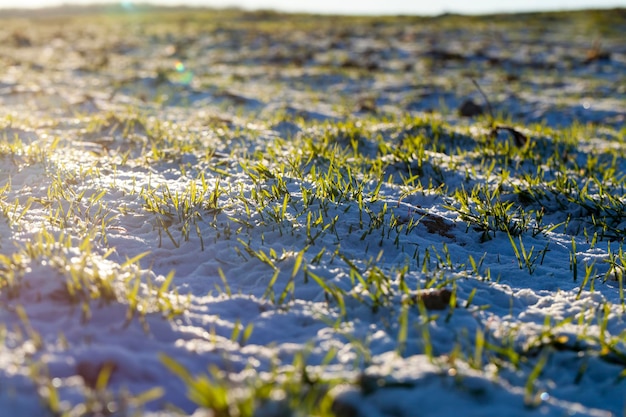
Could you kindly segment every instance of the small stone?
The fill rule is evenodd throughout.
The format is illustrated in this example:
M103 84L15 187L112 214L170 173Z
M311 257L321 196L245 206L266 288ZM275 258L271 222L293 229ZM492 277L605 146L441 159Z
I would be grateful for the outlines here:
M76 366L76 374L80 376L83 380L86 386L90 388L95 389L98 382L98 378L105 368L107 368L107 372L111 374L117 371L118 366L115 362L111 361L106 361L102 363L98 363L85 361L80 361Z
M345 403L340 401L335 400L332 404L331 409L335 416L340 417L358 417L359 413L358 409L353 405L349 403Z
M465 117L472 117L480 115L484 113L482 106L478 105L473 100L469 99L464 101L461 105L458 110L460 116Z
M449 306L452 293L449 289L445 288L440 289L427 291L420 291L415 298L423 302L425 308L430 311L435 310L444 310Z

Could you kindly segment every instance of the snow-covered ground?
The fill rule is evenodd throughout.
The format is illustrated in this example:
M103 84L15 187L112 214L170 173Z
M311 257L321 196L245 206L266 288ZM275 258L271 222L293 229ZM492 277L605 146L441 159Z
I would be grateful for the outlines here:
M364 19L197 13L0 21L0 170L0 350L0 411L8 416L79 415L250 415L273 416L318 414L343 416L569 415L618 416L626 414L626 334L622 242L626 225L625 178L626 58L624 10L609 13L498 18ZM461 117L457 111L469 99L480 106L483 116ZM492 104L493 123L474 78ZM510 133L523 134L529 141L518 148ZM489 131L494 125L511 127L493 135Z

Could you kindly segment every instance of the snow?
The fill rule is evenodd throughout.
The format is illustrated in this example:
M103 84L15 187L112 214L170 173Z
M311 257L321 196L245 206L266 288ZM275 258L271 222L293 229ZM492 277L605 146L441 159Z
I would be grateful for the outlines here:
M335 125L348 119L337 107L351 95L376 91L378 107L393 114L416 113L444 107L433 117L450 123L442 128L413 126L418 135L468 146L482 129L444 109L455 109L464 101L463 86L447 87L461 69L452 62L416 91L403 75L373 79L315 73L306 69L274 76L269 84L267 72L239 64L242 45L234 36L233 45L225 50L215 78L239 75L238 88L203 88L198 83L162 82L154 75L123 79L106 100L102 95L122 72L93 75L70 58L62 64L51 59L72 46L62 41L50 46L46 58L27 48L15 56L56 67L55 78L34 90L24 66L0 73L0 113L6 117L1 133L8 144L16 137L26 145L18 154L0 150L0 187L10 185L0 197L4 214L0 223L0 253L11 261L3 262L0 319L0 409L9 416L54 415L45 400L55 388L62 408L74 415L123 414L137 411L146 415L204 415L189 397L187 385L167 367L162 357L172 358L194 375L204 375L213 367L230 375L233 397L248 380L272 378L272 372L286 372L304 356L308 374L343 381L330 390L338 416L481 416L485 415L618 416L626 410L624 302L619 280L601 279L609 270L608 257L621 243L604 238L592 244L578 226L587 220L572 211L571 226L513 237L499 231L488 241L449 207L455 189L494 181L488 172L465 173L481 156L468 157L455 166L452 156L428 149L422 175L443 181L450 191L446 195L433 191L408 192L400 184L407 165L390 159L377 199L371 198L376 181L363 185L367 211L360 210L356 197L305 205L305 192L320 186L311 179L284 175L288 203L281 221L268 221L274 207L281 209L282 201L272 201L264 212L255 209L253 195L281 185L271 176L254 183L243 164L272 161L272 144L279 139L289 151L289 138L313 137L319 140L334 131L341 146L352 146ZM538 80L523 94L510 94L501 102L521 126L543 120L553 129L591 121L607 127L609 134L588 139L575 156L585 161L595 149L623 148L624 90L572 103L589 88L586 77L617 82L624 67L623 48L612 62L562 78L568 89L542 88ZM200 188L199 173L203 173L209 192L220 186L219 211L191 204L197 214L186 235L180 209L164 215L148 210L147 199L175 195L189 198L190 183ZM398 147L403 134L391 123L362 124L361 153L377 156L376 134ZM128 131L114 126L120 119L107 118L109 125L94 129L89 120L106 113L124 114L130 107L150 115ZM375 36L365 36L349 45L357 62L366 50L386 49ZM387 225L393 215L403 224L418 223L411 232L362 228L379 218ZM532 269L519 265L510 239L539 255ZM408 43L387 58L409 64L424 50ZM554 207L546 200L545 225L559 224L567 218L554 195ZM280 399L258 407L259 416L286 415ZM167 139L162 158L153 157L150 140L160 130ZM131 398L159 386L163 395L144 404L134 404ZM73 115L68 104L82 94L90 94L82 116ZM454 289L457 305L439 301L441 288ZM98 378L105 368L111 372L105 394L98 389ZM510 59L532 64L541 58L524 51ZM378 272L387 278L380 289L364 281ZM142 50L130 44L131 54L149 56L163 44ZM582 288L586 265L598 279ZM334 162L320 158L306 167L328 168ZM224 120L222 128L202 122L212 118ZM572 257L578 261L578 277L573 280ZM410 303L431 296L433 305ZM561 175L543 166L550 180ZM607 352L601 343L611 341L615 349ZM202 144L186 149L180 145L186 141ZM172 270L172 284L160 291ZM258 64L260 59L252 49L249 59ZM521 176L526 168L522 163L513 176ZM323 221L307 232L307 222ZM539 145L552 150L549 137ZM277 113L285 117L281 122L270 121ZM493 52L505 48L494 40ZM544 360L538 377L530 377ZM311 46L323 51L321 40ZM478 265L473 272L470 255Z

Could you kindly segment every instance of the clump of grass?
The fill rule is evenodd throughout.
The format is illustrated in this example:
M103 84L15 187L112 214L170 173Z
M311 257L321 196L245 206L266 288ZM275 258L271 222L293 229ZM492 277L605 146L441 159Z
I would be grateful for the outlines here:
M203 215L214 215L221 211L219 199L223 191L220 187L219 178L211 191L203 173L198 180L189 181L189 186L179 192L172 192L166 184L160 187L161 192L157 189L144 189L141 193L145 202L145 209L149 212L156 214L156 226L159 232L159 239L161 239L161 232L165 233L176 248L180 247L180 240L175 238L170 229L174 225L180 232L181 238L185 241L189 241L190 230L194 231L199 239L202 251L204 251L204 242L200 228L200 224L203 220Z
M204 374L194 375L177 361L169 356L161 355L161 360L168 369L185 383L188 397L204 410L208 410L220 416L251 417L263 412L286 413L296 412L322 416L332 416L333 400L330 394L332 387L342 383L340 379L329 380L323 379L307 367L304 355L296 355L292 364L280 368L276 366L268 373L258 374L251 370L243 371L249 376L237 383L228 374L213 366Z

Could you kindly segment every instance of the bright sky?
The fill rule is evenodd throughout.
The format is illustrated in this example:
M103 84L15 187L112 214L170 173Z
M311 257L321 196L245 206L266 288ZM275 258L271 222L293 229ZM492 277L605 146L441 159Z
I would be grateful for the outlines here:
M302 11L322 13L381 14L438 14L444 12L477 13L500 12L594 8L626 7L626 0L475 0L471 1L463 0L444 0L438 1L426 0L285 0L147 0L154 3L167 4L201 5L214 7L235 6L251 9L257 9L262 8L289 11ZM36 7L56 5L63 3L84 4L93 2L93 0L21 0L17 2L13 0L0 0L0 8L25 7Z

